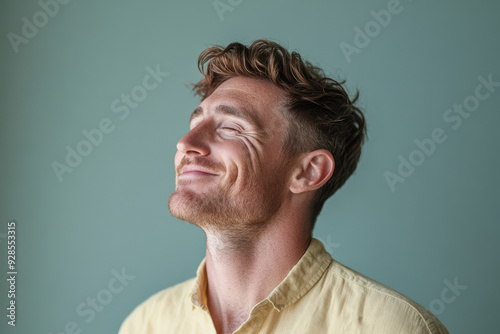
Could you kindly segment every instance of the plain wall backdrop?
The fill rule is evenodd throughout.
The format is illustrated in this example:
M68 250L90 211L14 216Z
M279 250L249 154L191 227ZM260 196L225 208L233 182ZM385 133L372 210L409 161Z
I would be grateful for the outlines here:
M174 187L174 157L177 142L188 130L189 114L200 103L185 84L201 79L196 64L199 53L209 46L237 41L247 44L258 38L269 38L299 53L337 79L346 79L349 92L361 91L359 103L367 118L368 138L358 168L342 189L326 203L313 235L323 241L336 260L397 290L434 312L452 333L493 333L498 329L499 225L499 151L500 53L498 1L364 1L265 1L261 0L129 1L5 0L1 6L0 174L1 322L1 333L114 333L133 308L155 292L194 276L205 250L205 236L199 228L171 217L166 202ZM16 221L16 327L8 326L7 223Z

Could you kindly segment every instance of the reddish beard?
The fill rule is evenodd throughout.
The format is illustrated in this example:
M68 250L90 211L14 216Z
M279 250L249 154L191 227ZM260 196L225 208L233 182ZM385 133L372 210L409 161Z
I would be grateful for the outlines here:
M263 173L260 177L250 176L245 187L236 194L221 183L226 169L210 161L203 159L191 159L184 157L176 168L178 176L184 166L191 164L206 168L220 175L217 180L218 184L205 190L201 189L196 190L183 186L182 182L178 182L175 192L169 197L168 204L169 211L175 217L198 226L206 232L209 231L229 233L242 237L244 235L248 236L257 233L266 222L279 210L284 196L284 178L283 170Z

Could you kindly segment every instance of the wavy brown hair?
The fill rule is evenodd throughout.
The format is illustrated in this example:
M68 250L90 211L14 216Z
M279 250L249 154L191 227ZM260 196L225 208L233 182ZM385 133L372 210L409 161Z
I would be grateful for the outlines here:
M366 135L365 119L362 112L355 104L359 96L359 92L351 99L343 86L346 81L339 81L326 77L323 70L307 61L303 61L298 53L294 52L290 54L285 48L274 42L262 39L254 41L249 47L239 43L232 43L225 47L217 45L204 50L199 56L198 67L204 78L193 86L193 91L203 100L212 94L217 87L230 78L240 76L269 80L283 90L288 95L285 117L288 122L288 130L283 144L284 152L290 156L319 149L326 149L334 156L335 168L333 175L323 186L316 190L316 194L311 211L311 232L325 201L338 190L355 170L360 157L362 145Z

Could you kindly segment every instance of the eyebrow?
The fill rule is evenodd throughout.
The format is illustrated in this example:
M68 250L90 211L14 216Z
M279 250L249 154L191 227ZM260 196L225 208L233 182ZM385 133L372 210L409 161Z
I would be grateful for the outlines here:
M215 113L220 113L226 115L234 116L245 120L250 123L254 126L258 128L262 128L261 123L257 117L252 113L243 108L236 108L231 106L225 105L218 105L215 109ZM198 106L192 113L190 117L190 123L196 118L203 115L204 112L202 107Z

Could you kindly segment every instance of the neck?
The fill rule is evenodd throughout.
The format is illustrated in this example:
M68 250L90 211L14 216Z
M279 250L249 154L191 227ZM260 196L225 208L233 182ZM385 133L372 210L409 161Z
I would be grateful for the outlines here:
M304 224L292 219L282 219L269 224L258 233L248 237L236 236L219 232L215 233L205 231L207 237L206 260L206 266L208 282L208 304L213 321L218 333L234 332L248 317L252 308L261 301L269 296L272 291L284 278L305 252L311 241L311 234Z

